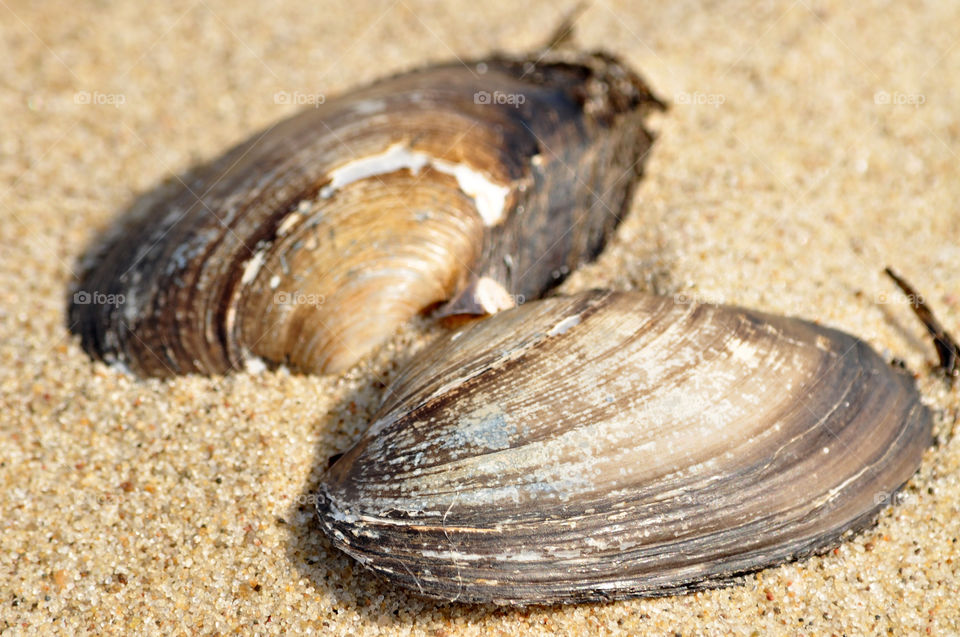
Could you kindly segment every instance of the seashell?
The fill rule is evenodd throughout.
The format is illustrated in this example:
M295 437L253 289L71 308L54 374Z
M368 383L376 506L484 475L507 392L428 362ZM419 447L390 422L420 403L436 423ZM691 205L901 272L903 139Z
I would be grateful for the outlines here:
M394 333L398 326L416 314L445 303L440 314L486 314L541 295L581 263L595 257L626 212L652 140L644 119L661 105L635 73L610 55L543 51L524 59L496 57L468 65L452 63L398 75L315 106L250 138L171 190L154 192L133 207L101 249L93 252L69 311L69 322L90 354L144 376L224 372L267 361L311 372L342 371ZM122 299L122 303L89 303L90 298Z
M827 549L845 533L868 525L894 492L912 476L932 438L931 418L908 375L887 365L867 344L845 333L804 321L725 306L689 304L638 293L593 292L527 303L442 337L401 371L367 434L329 469L318 492L319 520L335 545L377 573L422 595L454 601L517 604L591 601L670 594L726 583L735 576Z

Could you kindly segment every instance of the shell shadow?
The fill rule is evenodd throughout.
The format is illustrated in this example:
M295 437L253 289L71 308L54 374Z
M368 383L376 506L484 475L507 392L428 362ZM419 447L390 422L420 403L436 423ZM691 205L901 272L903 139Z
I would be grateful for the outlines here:
M884 322L894 330L909 345L910 349L923 353L925 361L930 359L931 344L927 339L917 335L916 329L909 327L901 321L901 319L892 312L886 304L880 303L874 303L882 314Z

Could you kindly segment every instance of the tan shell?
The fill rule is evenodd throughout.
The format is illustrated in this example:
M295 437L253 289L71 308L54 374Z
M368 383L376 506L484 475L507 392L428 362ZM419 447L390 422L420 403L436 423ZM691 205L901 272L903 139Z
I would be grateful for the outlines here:
M89 266L72 296L69 321L90 354L145 376L223 372L264 361L314 372L335 372L348 367L413 316L447 301L443 313L485 314L540 296L579 264L596 256L626 211L652 140L644 125L645 116L660 105L637 76L616 59L602 54L537 53L529 59L493 58L466 66L459 62L404 74L329 100L259 133L168 192L162 189L138 201L100 248L90 252Z
M416 358L388 390L385 404L360 442L331 467L319 492L320 523L336 545L368 567L419 594L448 600L516 604L589 601L671 593L719 584L739 574L826 549L846 531L869 524L888 496L912 476L931 440L931 420L909 376L887 365L869 346L850 335L804 321L723 306L684 304L640 293L593 293L528 303L446 336Z

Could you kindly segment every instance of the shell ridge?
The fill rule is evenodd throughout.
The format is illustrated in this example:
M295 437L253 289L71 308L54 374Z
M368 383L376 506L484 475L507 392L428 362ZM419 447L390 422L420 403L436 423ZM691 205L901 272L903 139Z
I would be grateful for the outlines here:
M434 403L429 417L403 408L400 419L377 434L380 455L359 456L340 469L338 481L382 462L383 482L364 482L363 492L347 497L365 519L350 541L350 553L366 556L373 569L402 570L401 562L419 577L427 596L508 603L565 602L666 594L725 583L735 576L821 550L844 533L876 518L875 490L905 483L916 464L931 423L909 378L894 371L862 340L798 319L784 319L722 306L683 307L640 294L608 294L596 308L596 320L579 320L573 303L542 301L552 312L539 314L532 304L494 316L424 355L424 360L446 360L461 346L467 354L457 364L470 370L473 359L485 360L481 374L464 383L453 365L419 394L415 376L405 379L403 405L417 405L450 378L456 380L444 402ZM756 394L760 403L741 402L724 413L728 424L704 430L730 435L729 441L697 439L699 415L692 411L690 424L674 423L685 435L674 444L714 451L694 453L679 445L672 461L643 436L645 407L635 405L608 412L571 404L565 392L577 388L578 374L622 373L633 359L660 366L685 357L706 370L728 376L701 386L685 371L666 381L645 379L638 392L699 392L711 401ZM631 437L624 445L597 440L612 463L637 462L644 472L589 474L601 460L564 454L567 443L555 432L540 440L542 422L523 424L507 449L492 448L482 439L463 438L457 419L486 404L506 411L544 402L555 405L555 426L566 430L597 420L583 431L599 440L602 418L613 418ZM492 358L476 341L491 333L497 323L518 327L524 333L511 339L514 343L536 333L522 356L505 363L502 351ZM594 342L612 356L570 366L581 346L591 353ZM535 490L540 470L565 495L559 499ZM403 437L407 423L424 427L414 445ZM428 465L414 465L409 449L434 454ZM541 419L550 412L538 408L513 417ZM377 514L400 509L407 514L382 521ZM511 367L490 375L489 360ZM510 398L501 400L496 390L509 382ZM561 487L568 475L583 481ZM537 445L551 450L539 461ZM375 544L362 533L379 533ZM750 413L750 423L734 416ZM430 372L419 362L413 369Z

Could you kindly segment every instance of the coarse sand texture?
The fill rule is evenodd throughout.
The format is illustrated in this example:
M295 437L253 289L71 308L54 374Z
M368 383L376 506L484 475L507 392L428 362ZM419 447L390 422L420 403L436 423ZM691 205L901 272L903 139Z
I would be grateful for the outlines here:
M35 3L0 0L0 474L0 634L412 634L416 635L775 634L960 634L960 443L955 436L960 396L932 371L936 352L905 298L882 272L889 264L918 288L948 330L960 334L960 118L960 3L811 2L647 3L607 0L587 3L576 21L576 43L585 50L605 48L638 70L670 108L650 119L658 135L629 215L597 261L571 274L560 290L636 289L802 317L858 335L889 360L902 359L934 415L936 440L913 479L873 526L824 555L742 577L733 586L684 596L603 604L518 609L433 603L391 587L333 548L314 521L314 489L331 455L343 451L361 434L396 371L439 330L417 319L372 356L340 375L313 376L261 369L221 376L139 380L90 359L66 325L67 292L80 270L79 259L133 199L298 110L390 74L433 63L527 51L541 44L569 8L552 3L381 1L353 5L204 0L163 3Z

